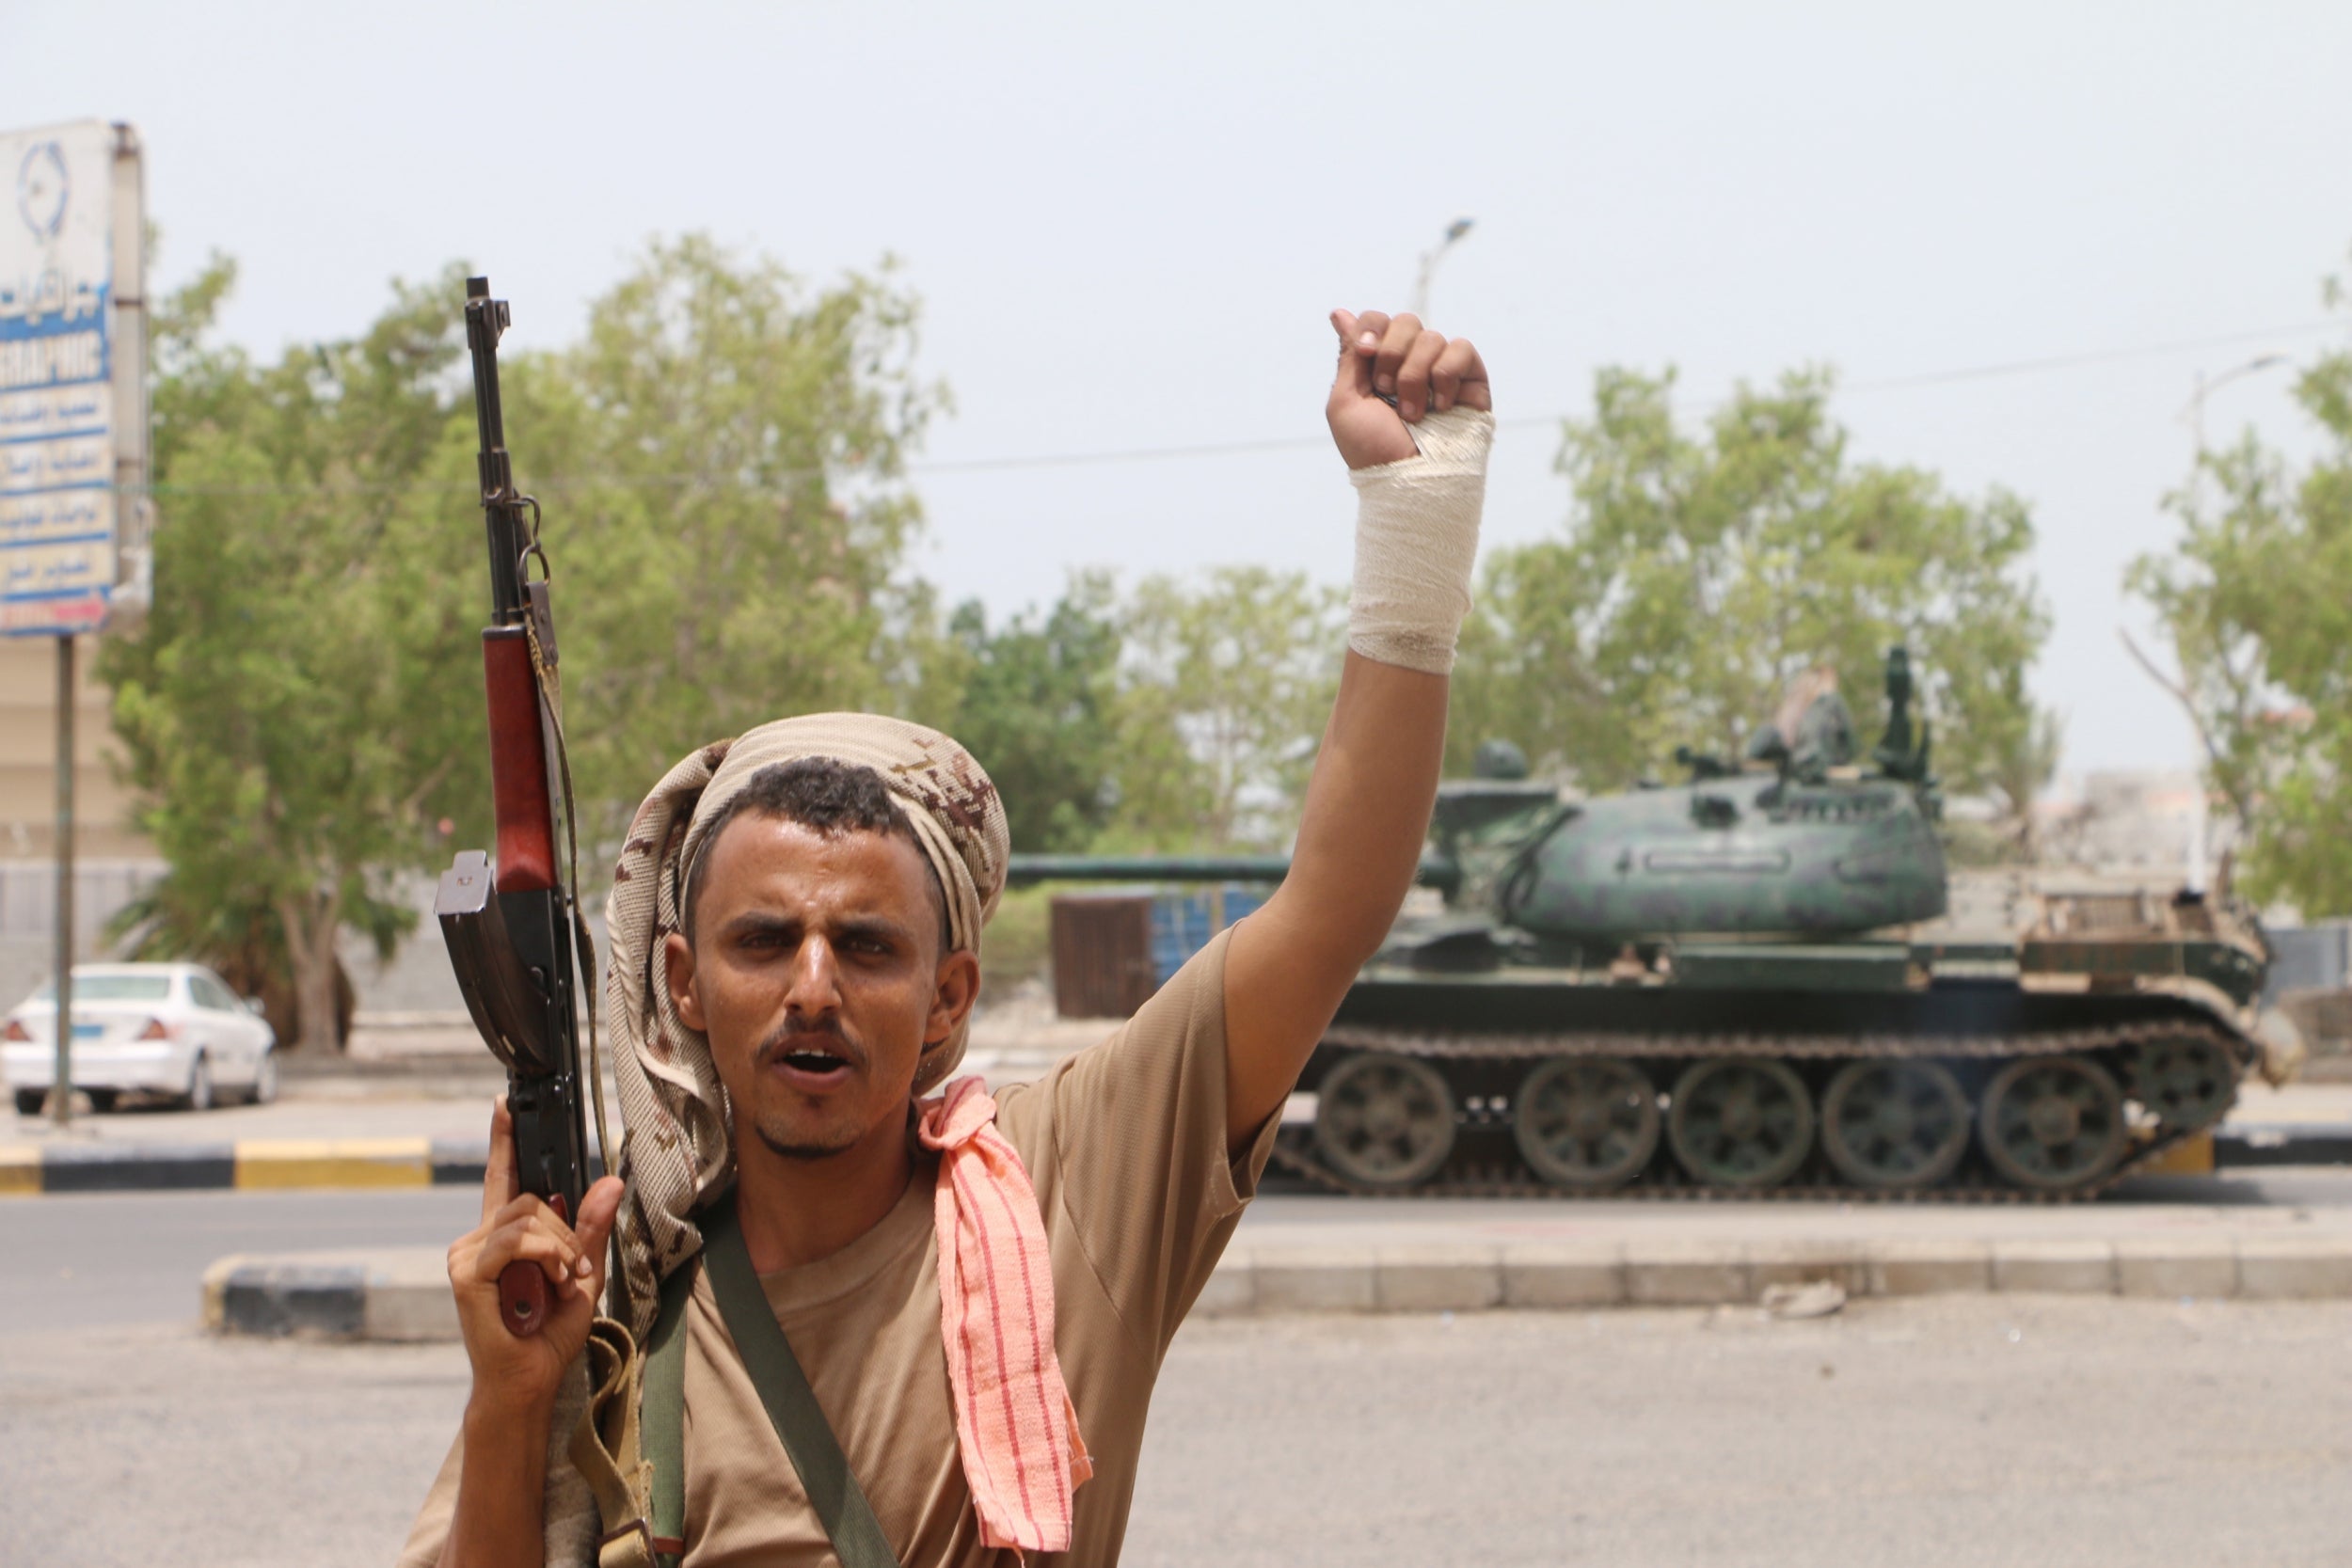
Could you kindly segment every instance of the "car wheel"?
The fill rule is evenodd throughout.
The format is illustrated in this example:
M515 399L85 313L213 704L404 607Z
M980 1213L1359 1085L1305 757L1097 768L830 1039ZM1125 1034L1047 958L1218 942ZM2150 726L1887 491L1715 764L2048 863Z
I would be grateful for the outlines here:
M88 1091L93 1111L101 1114L110 1113L116 1109L119 1093L113 1089L93 1089Z
M46 1091L40 1089L16 1089L14 1093L14 1101L17 1112L24 1116L38 1116L42 1110L46 1097Z
M247 1102L256 1105L267 1104L275 1100L278 1089L278 1067L275 1051L263 1051L256 1062L254 1079L246 1096Z
M192 1065L188 1086L183 1098L183 1108L197 1112L210 1111L216 1104L211 1067L207 1057L199 1053Z

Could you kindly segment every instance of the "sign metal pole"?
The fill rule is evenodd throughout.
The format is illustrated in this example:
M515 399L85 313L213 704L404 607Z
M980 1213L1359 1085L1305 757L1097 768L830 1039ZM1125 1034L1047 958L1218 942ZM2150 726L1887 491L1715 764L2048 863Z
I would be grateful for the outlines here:
M60 1131L70 1128L72 1114L72 970L74 954L74 819L75 639L70 634L56 636L56 867L55 1073L50 1099L50 1115Z

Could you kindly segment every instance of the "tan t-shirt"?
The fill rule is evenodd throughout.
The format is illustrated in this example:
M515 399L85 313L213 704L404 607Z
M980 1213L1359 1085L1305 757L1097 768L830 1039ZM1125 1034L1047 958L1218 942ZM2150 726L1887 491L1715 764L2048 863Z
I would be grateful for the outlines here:
M1223 979L1226 939L1220 935L1107 1040L1065 1061L1040 1082L999 1092L997 1125L1019 1152L1037 1192L1054 1263L1057 1353L1096 1473L1075 1492L1073 1551L1036 1560L1096 1567L1116 1562L1127 1520L1151 1391L1169 1339L1214 1269L1271 1149L1277 1116L1238 1160L1227 1158ZM983 1549L958 1451L942 1339L932 1197L936 1161L920 1164L905 1196L878 1226L832 1258L762 1278L767 1295L900 1561L909 1568L1010 1564L1015 1554ZM835 1560L702 1277L692 1291L684 1380L688 1566L832 1564ZM453 1446L413 1528L400 1562L421 1568L437 1560L454 1506L461 1450Z

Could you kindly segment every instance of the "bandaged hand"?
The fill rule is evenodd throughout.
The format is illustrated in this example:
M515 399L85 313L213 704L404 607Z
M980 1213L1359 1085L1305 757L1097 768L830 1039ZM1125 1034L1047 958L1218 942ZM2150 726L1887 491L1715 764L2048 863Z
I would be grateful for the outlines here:
M1342 342L1339 368L1327 407L1327 420L1360 498L1348 645L1366 658L1434 673L1450 672L1461 623L1468 613L1487 456L1493 431L1491 390L1478 351L1466 340L1450 341L1422 327L1415 317L1339 311L1330 318Z

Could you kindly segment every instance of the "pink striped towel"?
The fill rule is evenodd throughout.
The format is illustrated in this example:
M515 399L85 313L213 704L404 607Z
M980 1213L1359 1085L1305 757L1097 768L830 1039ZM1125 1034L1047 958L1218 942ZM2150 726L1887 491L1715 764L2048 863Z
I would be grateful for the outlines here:
M1071 1546L1073 1492L1094 1473L1057 1358L1051 1262L1036 1194L1013 1146L993 1126L997 1108L978 1077L963 1077L919 1104L919 1140L943 1155L935 1203L943 1329L961 1462L978 1515L982 1544L993 1549L1063 1553Z

